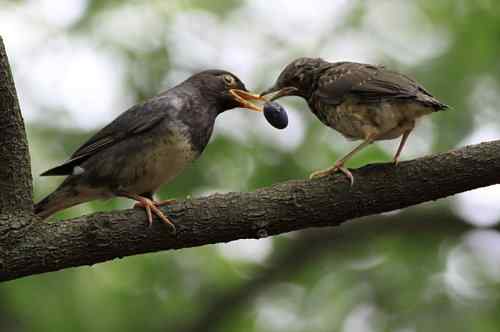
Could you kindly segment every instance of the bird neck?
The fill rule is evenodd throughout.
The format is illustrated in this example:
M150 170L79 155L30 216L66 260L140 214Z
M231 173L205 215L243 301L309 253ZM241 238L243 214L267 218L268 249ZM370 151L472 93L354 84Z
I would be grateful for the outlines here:
M195 149L200 153L204 150L210 139L214 126L216 118L219 113L216 99L212 96L203 94L201 90L204 89L198 89L198 94L199 98L191 98L189 116L185 116L182 121L186 124L189 129L189 133L191 137L192 143Z
M302 97L308 101L309 102L310 102L314 93L317 89L319 81L321 76L326 70L330 68L329 64L325 62L326 63L321 63L317 68L309 73L309 78L308 76L307 84L305 84L304 88L300 90L304 93L303 94Z

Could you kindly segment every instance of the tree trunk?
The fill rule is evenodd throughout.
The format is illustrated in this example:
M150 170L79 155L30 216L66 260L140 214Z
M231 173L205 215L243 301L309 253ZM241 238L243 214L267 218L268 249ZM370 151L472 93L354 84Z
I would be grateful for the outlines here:
M2 39L0 36L0 152L0 215L12 213L16 214L20 212L29 213L32 209L32 183L30 161L27 142L24 125L8 60ZM0 227L4 226L3 225L0 218Z

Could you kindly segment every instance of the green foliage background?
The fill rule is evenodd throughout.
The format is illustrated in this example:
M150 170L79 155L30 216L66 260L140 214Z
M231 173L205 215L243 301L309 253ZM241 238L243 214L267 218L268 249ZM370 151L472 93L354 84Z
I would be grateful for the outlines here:
M452 198L408 209L404 212L351 223L338 229L302 232L259 241L240 242L234 246L220 245L130 257L106 263L21 279L0 285L0 331L213 331L499 331L500 234L494 229L473 229L474 220L460 212L462 201ZM81 15L70 24L57 27L27 16L47 32L47 41L59 38L90 41L95 49L120 59L128 105L153 95L172 84L170 77L183 77L204 67L198 64L179 69L179 56L171 48L172 27L179 16L191 13L207 17L227 31L237 31L234 43L251 43L258 33L262 48L248 86L258 91L271 84L284 64L299 55L319 55L333 61L338 59L335 47L341 39L348 44L370 43L361 57L393 67L415 77L444 102L452 106L451 110L432 115L409 141L409 148L403 159L427 153L447 150L484 137L486 132L498 135L500 128L497 108L500 94L500 3L493 1L339 1L337 10L343 15L332 15L332 24L298 42L292 38L303 26L287 26L291 39L281 38L259 25L259 18L240 14L253 3L235 0L201 1L115 1L87 0ZM247 191L290 179L306 177L312 171L329 165L352 146L339 135L321 125L307 110L303 102L292 98L283 102L291 111L292 126L302 126L303 132L298 143L288 144L289 128L282 133L286 137L279 141L272 129L252 128L265 122L240 110L224 115L216 135L200 160L159 194L161 198L206 194L217 191ZM40 179L37 174L65 158L95 130L84 129L72 121L69 109L39 102L35 97L27 123L32 158L36 200L48 193L61 179ZM98 29L103 19L125 10L133 17L152 12L161 17L160 29L113 38ZM350 163L350 167L389 160L396 143L381 143L367 149ZM130 200L94 202L62 212L56 217L67 218L90 212L131 207ZM27 4L22 1L0 1L0 12L4 18L14 14ZM15 54L10 54L16 80L31 69L21 66ZM270 14L285 23L292 0ZM255 30L238 29L246 17ZM314 11L322 11L322 1L309 1ZM23 36L8 33L5 37L9 53L9 41ZM379 27L387 20L388 29L371 29L374 19ZM29 98L31 91L19 91L21 102ZM472 215L485 213L478 208ZM499 195L498 188L489 195Z

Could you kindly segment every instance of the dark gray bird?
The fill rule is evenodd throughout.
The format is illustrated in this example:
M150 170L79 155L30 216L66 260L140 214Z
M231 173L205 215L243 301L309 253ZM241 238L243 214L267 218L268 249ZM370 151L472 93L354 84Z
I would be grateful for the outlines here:
M404 75L381 66L349 62L330 63L320 58L298 58L286 66L279 76L274 86L260 95L272 100L285 96L299 96L306 100L311 110L322 123L338 131L347 138L353 140L364 140L358 146L328 169L312 173L311 178L321 177L340 170L350 179L352 185L354 180L351 172L343 166L354 154L375 141L392 139L402 136L401 141L393 160L396 165L401 152L414 126L417 118L448 107L439 101L414 80Z
M151 225L153 212L175 231L174 225L157 206L171 203L172 201L157 202L153 201L153 194L163 184L172 180L200 155L208 143L213 129L216 117L224 111L238 107L261 111L261 109L248 100L261 98L247 91L244 84L234 75L226 71L218 70L207 70L194 75L175 87L127 110L87 141L64 163L41 174L43 176L63 175L68 177L55 191L34 206L35 214L44 219L58 211L84 202L118 196L130 198L139 202L135 205L145 208Z

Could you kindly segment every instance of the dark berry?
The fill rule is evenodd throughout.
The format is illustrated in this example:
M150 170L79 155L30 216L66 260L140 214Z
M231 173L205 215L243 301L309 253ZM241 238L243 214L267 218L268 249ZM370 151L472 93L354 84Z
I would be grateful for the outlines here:
M264 104L263 111L264 115L269 124L278 129L283 129L287 127L288 123L288 118L286 110L279 104L275 102L267 102Z

